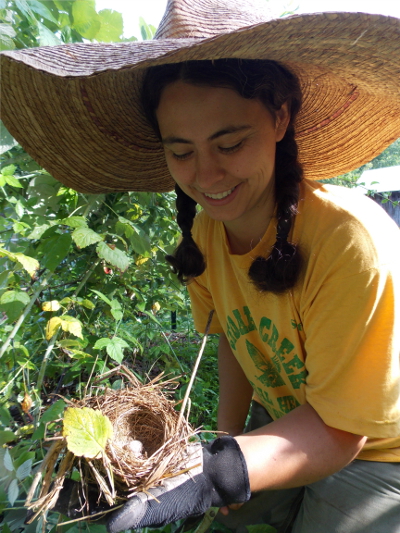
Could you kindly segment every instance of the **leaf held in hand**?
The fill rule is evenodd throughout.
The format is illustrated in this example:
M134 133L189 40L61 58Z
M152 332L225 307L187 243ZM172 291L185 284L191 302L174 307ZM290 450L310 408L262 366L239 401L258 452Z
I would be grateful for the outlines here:
M95 458L100 456L104 453L107 442L113 435L113 429L110 421L108 417L103 415L100 411L85 407L83 408L67 408L64 415L63 430L63 435L67 440L67 448L78 457Z

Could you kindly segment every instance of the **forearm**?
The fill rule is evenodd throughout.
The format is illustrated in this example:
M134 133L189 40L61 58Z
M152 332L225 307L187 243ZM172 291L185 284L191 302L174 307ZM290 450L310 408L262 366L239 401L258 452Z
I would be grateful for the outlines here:
M218 417L218 430L227 432L230 436L235 436L242 433L252 397L252 388L239 364L233 354L225 335L221 335L220 339L218 355L219 383L220 387Z
M330 475L344 467L356 457L365 442L366 437L356 435L327 426L312 407L307 404L295 409L280 419L268 425L246 434L236 437L246 460L249 475L251 491L256 491L266 489L282 489L305 485L315 482Z

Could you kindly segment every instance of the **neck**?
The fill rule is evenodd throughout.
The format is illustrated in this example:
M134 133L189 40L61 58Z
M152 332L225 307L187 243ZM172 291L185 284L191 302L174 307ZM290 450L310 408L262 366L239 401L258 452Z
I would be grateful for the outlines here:
M234 254L243 255L249 252L256 247L263 237L271 220L272 216L266 219L266 222L262 229L260 227L258 232L252 231L248 228L237 228L237 230L232 232L225 223L225 228L227 235L230 247L230 251Z
M242 255L251 251L260 241L264 235L274 214L275 204L273 189L273 179L267 189L256 206L238 219L232 221L224 222L224 224L230 247L231 253Z

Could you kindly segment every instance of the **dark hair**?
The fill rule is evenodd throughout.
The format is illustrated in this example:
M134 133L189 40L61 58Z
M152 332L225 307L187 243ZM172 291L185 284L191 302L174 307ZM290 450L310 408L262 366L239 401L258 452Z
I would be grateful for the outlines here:
M286 101L290 114L290 121L283 139L277 143L275 167L275 200L277 208L277 231L276 240L269 257L256 257L249 269L249 277L258 290L282 293L295 285L301 271L301 255L297 246L288 240L293 220L296 214L299 196L299 184L303 177L302 168L298 160L298 151L295 139L294 123L301 104L301 90L297 77L285 67L275 61L263 60L218 59L162 65L149 68L146 73L142 93L142 102L146 115L157 134L161 138L156 117L156 111L164 88L175 81L181 80L194 85L219 87L233 89L243 98L260 100L273 116ZM196 203L176 185L177 201L177 221L182 231L182 240L172 255L166 257L181 282L186 283L203 272L206 266L204 256L193 239L191 232L196 211Z

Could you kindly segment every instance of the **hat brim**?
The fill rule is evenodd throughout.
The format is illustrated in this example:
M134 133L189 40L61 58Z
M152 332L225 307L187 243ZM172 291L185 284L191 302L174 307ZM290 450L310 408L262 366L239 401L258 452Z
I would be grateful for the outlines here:
M174 184L166 166L162 146L142 112L140 104L140 89L144 72L149 66L186 61L235 57L246 59L271 59L285 64L298 75L303 90L304 102L296 123L296 137L306 177L313 179L331 178L356 168L372 159L400 136L400 18L354 13L320 13L282 18L206 39L182 39L106 44L76 44L5 52L1 54L1 117L8 130L29 154L59 181L78 191L94 193L121 191L169 191Z

